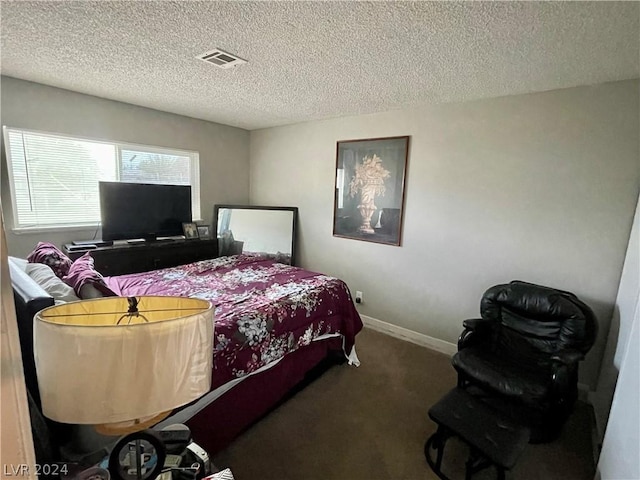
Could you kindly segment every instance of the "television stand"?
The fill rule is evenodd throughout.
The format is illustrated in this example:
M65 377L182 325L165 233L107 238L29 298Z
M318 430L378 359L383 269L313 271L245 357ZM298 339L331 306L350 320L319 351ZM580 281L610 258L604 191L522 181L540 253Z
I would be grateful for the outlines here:
M106 276L120 275L148 271L191 263L196 261L214 258L218 257L218 250L217 239L201 240L193 240L167 239L172 241L127 243L95 248L78 249L77 245L67 244L63 246L63 252L73 260L78 258L87 252L93 257L96 270Z

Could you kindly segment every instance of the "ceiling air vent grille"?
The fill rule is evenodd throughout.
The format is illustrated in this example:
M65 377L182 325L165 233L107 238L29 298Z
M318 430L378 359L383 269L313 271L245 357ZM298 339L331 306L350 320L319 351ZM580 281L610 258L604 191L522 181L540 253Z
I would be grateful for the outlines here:
M215 65L220 68L226 69L238 66L239 65L247 63L247 61L227 52L223 51L219 49L215 49L197 56L196 58L200 59L204 61Z

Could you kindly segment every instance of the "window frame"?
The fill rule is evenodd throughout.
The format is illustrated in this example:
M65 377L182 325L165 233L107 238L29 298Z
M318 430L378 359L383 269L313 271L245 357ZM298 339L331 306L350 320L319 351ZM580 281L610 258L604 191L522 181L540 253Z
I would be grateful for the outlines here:
M191 197L193 216L193 222L202 221L202 209L200 199L200 177L199 152L194 150L188 150L176 148L117 141L112 141L83 136L57 133L39 130L21 128L4 125L2 129L2 133L11 201L11 231L16 234L27 233L73 231L87 230L100 228L101 224L100 219L96 222L60 225L48 225L18 226L18 217L15 185L10 143L8 137L10 132L25 133L74 140L112 145L115 151L116 159L116 181L120 181L122 170L122 150L137 150L154 154L184 156L189 158L190 166L190 175Z

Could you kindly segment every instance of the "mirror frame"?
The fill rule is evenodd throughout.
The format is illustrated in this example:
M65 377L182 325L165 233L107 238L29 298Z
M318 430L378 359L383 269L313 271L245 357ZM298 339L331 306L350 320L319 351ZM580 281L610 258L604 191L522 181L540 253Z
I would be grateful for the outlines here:
M236 209L276 211L289 211L293 213L292 235L291 244L291 265L296 267L296 255L297 227L298 207L271 206L249 205L225 204L214 204L213 224L211 230L218 239L218 216L220 209Z

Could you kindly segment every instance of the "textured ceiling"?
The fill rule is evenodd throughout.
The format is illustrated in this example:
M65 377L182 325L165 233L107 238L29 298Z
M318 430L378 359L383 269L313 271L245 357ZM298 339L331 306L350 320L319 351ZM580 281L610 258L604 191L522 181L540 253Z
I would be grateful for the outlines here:
M254 129L331 117L374 112L424 104L466 100L539 91L640 77L639 28L640 2L211 2L99 1L30 2L2 0L0 13L2 74L93 95L244 128ZM249 64L226 71L193 58L217 46L248 60Z

